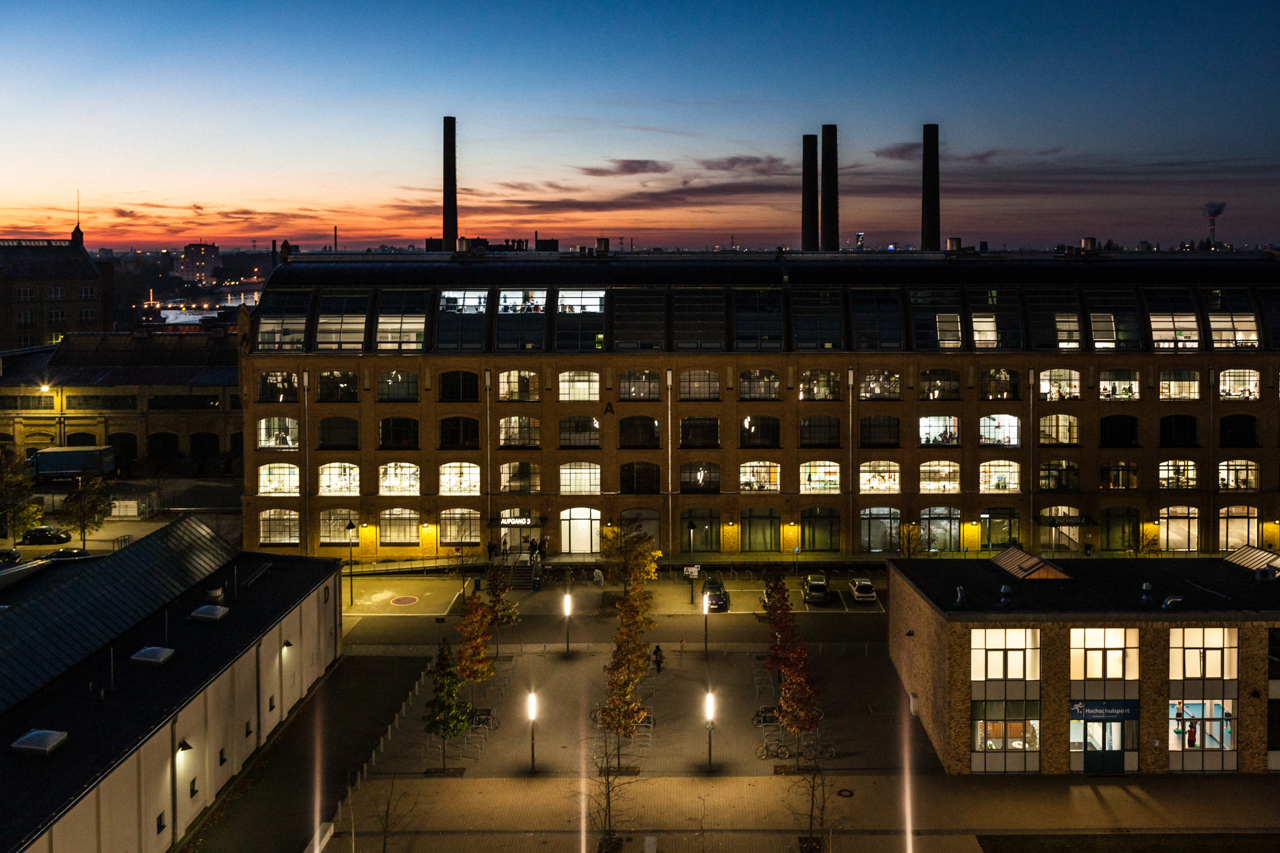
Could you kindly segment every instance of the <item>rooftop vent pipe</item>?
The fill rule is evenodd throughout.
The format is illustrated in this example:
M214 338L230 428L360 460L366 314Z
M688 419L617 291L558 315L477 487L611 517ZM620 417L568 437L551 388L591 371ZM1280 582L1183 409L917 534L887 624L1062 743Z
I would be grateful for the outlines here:
M1011 598L1012 588L1008 585L1002 585L1000 590L1001 596L1000 603L1003 605L1011 604Z
M956 590L957 594L955 605L965 605L967 602L963 586L957 586Z
M820 244L822 252L838 252L840 247L839 240L839 203L838 170L837 125L822 125L821 201Z
M1173 604L1179 603L1184 599L1180 596L1168 596L1165 600L1162 606L1162 609L1169 611L1173 610Z
M818 251L820 247L819 238L818 160L817 153L817 135L807 134L802 137L802 196L801 251Z
M937 124L927 124L923 126L922 213L921 250L926 251L941 251L939 157L939 129Z
M1142 587L1143 592L1142 601L1149 603L1153 601L1153 597L1151 593L1152 589L1152 585L1148 582L1143 582Z
M458 231L457 202L456 137L456 117L446 116L443 122L443 178L444 186L442 236L442 241L445 251L453 251L457 245Z

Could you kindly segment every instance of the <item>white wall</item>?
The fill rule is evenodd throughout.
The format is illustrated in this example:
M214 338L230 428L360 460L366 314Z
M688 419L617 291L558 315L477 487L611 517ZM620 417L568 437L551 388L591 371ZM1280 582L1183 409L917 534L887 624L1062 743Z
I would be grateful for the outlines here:
M243 720L237 737L236 724L237 718L235 698L235 674L233 665L214 681L205 693L208 737L208 769L210 796L214 794L234 776L237 765L235 760L237 742L243 739Z
M195 818L208 802L211 793L208 769L209 747L206 718L206 701L209 690L206 690L179 712L175 726L175 743L185 742L192 747L189 751L175 751L177 819L175 823L175 837L181 838ZM196 793L192 796L193 782Z
M338 628L337 621L338 603L336 599L342 593L336 576L325 583L320 590L319 618L321 650L320 654L321 670L325 669L336 659L338 642Z
M304 658L306 650L302 637L301 616L306 604L305 601L285 616L281 623L281 643L289 642L292 646L280 649L282 693L284 701L282 713L286 715L302 696L302 677Z
M140 767L141 853L164 853L176 840L173 833L174 819L171 796L171 727L166 725L139 749ZM165 829L157 833L157 817L163 813Z
M99 784L100 824L102 837L100 853L135 853L140 849L139 806L138 800L140 759L135 751Z
M258 699L260 710L261 731L259 735L259 743L264 742L281 720L283 693L281 679L280 652L282 645L281 630L279 624L266 634L258 646Z
M300 608L301 614L301 632L303 649L302 688L305 693L321 674L319 638L320 631L318 606L323 593L318 590L303 602Z
M235 734L234 772L239 772L248 758L262 742L258 717L257 668L257 647L249 649L233 666L234 677L235 719L233 727Z
M52 853L97 853L98 819L98 800L97 791L93 790L66 814L62 817L52 829Z

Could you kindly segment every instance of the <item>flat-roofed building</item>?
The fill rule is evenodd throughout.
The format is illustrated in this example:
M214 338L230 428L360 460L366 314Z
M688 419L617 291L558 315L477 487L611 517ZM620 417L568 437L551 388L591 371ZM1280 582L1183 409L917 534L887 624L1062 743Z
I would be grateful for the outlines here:
M0 240L0 299L8 307L7 322L0 326L0 351L55 344L65 335L77 332L104 332L112 330L114 269L111 260L95 262L84 248L83 234L77 224L70 240L28 239Z

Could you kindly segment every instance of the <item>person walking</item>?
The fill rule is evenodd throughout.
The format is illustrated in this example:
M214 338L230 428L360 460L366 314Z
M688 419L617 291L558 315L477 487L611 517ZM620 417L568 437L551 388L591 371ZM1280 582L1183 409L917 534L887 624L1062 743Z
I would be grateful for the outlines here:
M487 552L489 561L492 563L497 555L497 545L491 541L487 545Z
M660 646L656 646L653 655L653 659L654 665L658 674L661 673L663 664L665 660L665 656Z
M534 563L538 555L538 544L537 540L530 540L528 547L529 563Z
M501 549L504 562L508 559L509 547L507 536L504 535L502 538Z

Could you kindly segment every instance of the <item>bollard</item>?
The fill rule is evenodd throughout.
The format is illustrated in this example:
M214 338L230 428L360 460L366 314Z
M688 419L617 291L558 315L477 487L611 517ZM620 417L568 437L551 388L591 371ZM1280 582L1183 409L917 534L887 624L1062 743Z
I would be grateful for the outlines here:
M373 766L376 767L376 758L377 754L375 751L371 756L369 763L369 766Z

